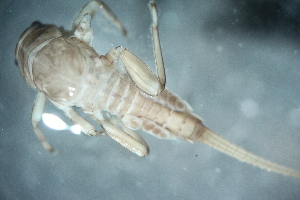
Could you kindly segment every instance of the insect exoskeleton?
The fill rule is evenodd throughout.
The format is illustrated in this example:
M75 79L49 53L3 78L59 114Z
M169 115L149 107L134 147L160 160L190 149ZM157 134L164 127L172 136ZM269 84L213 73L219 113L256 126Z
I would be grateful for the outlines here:
M17 60L22 72L23 76L32 87L47 94L48 98L56 102L71 102L80 97L82 91L89 76L88 74L92 75L95 67L101 65L97 52L84 42L75 37L69 38L64 37L60 30L55 25L50 25L36 24L25 31L21 37L16 48L16 54Z
M39 91L32 112L31 122L34 131L45 149L49 151L54 150L48 142L38 126L43 114L47 97L51 100L54 105L65 113L70 120L81 127L81 131L92 136L101 135L105 132L113 139L129 150L141 156L146 156L149 152L149 146L135 130L140 129L162 138L179 138L190 141L197 141L203 143L239 160L267 170L300 178L300 171L271 162L245 150L226 140L203 125L200 117L195 114L187 103L165 88L166 79L158 32L158 22L156 4L151 0L149 4L152 18L151 32L152 31L153 46L157 70L157 77L142 60L128 50L122 47L113 48L105 55L100 55L93 49L92 42L93 35L91 25L92 16L101 8L110 21L126 36L126 30L118 19L103 2L94 0L85 5L74 21L72 31L66 31L53 25L44 25L35 21L21 36L16 48L16 57L24 78L33 87ZM86 120L74 110L72 106L79 107L102 127L104 131L96 131L93 125ZM112 115L104 115L103 112L107 112Z

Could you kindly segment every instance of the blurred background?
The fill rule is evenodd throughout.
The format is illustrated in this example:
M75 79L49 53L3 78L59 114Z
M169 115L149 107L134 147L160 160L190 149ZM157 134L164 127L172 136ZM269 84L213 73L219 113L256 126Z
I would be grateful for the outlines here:
M72 134L68 131L55 131L40 123L41 128L52 145L59 151L55 154L46 152L37 139L30 124L31 110L37 93L25 83L15 62L14 49L20 35L32 22L38 20L44 23L50 23L70 29L72 21L87 2L83 0L63 1L55 0L51 1L31 0L24 1L2 0L0 4L0 54L1 58L0 81L0 199L187 199L233 200L238 199L276 199L296 200L300 199L300 180L268 172L238 161L201 144L182 141L162 140L145 133L141 133L150 146L150 155L144 159L133 154L108 137L91 137ZM183 1L157 1L159 21L159 30L167 77L167 87L187 101L194 108L194 112L203 118L206 125L225 138L264 158L300 170L300 1L237 1L225 0L199 1L195 0ZM150 30L151 18L146 1L136 0L109 0L105 1L126 26L130 36L124 38L99 12L95 17L93 23L95 48L99 54L104 54L113 47L121 45L129 49L155 70ZM45 112L57 115L70 125L72 124L63 113L48 102Z

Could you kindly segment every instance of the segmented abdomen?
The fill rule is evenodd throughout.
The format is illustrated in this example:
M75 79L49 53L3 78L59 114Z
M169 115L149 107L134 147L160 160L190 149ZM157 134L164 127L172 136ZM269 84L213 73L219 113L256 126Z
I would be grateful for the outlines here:
M183 139L192 141L200 137L203 131L203 126L200 118L192 113L192 110L189 105L175 94L171 93L167 88L157 97L152 97L142 92L136 87L127 74L120 74L116 69L110 76L106 85L98 91L95 100L97 109L106 110L113 114L117 115L123 122L128 127L135 130L138 129L142 129L158 137L165 138L175 138L179 137Z

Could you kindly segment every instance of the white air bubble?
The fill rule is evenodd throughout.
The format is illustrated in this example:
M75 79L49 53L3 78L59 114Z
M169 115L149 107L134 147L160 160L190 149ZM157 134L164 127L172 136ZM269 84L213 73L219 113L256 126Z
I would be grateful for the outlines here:
M53 114L45 113L42 115L42 119L45 125L46 125L50 128L54 129L55 130L69 130L73 133L76 134L80 134L82 129L80 125L77 125L69 126L62 120L57 116Z
M51 128L57 130L64 130L68 129L68 125L64 122L58 117L55 115L47 113L45 113L42 115L42 119L45 124L46 125Z

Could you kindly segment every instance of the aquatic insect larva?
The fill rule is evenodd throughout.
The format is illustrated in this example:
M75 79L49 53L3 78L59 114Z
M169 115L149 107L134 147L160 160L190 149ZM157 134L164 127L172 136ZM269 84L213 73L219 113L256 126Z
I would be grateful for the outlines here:
M47 98L58 108L62 110L74 123L80 125L85 134L93 136L107 134L126 148L140 156L146 156L149 152L149 148L146 142L134 131L141 129L160 138L180 138L184 140L201 142L239 160L270 171L300 178L300 172L296 170L273 163L255 155L227 141L203 125L201 119L193 113L191 107L178 96L165 88L166 79L158 32L158 23L156 5L152 0L149 4L152 20L151 30L158 77L136 56L124 47L115 47L105 55L98 55L91 45L93 35L91 25L91 21L95 13L100 9L104 12L108 19L126 36L126 31L120 21L102 1L92 1L85 5L74 21L72 31L67 31L54 25L34 23L22 34L16 48L16 58L23 76L29 85L39 91L33 108L31 121L35 132L45 149L49 151L53 150L38 127L45 106L45 102ZM91 124L73 110L72 106L78 107L101 125L103 131L96 131ZM111 114L104 114L104 111Z

